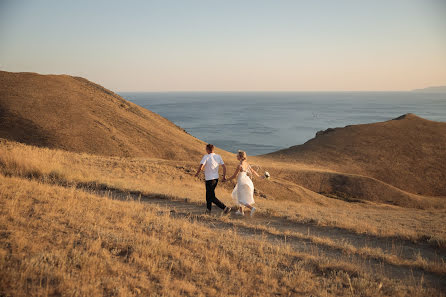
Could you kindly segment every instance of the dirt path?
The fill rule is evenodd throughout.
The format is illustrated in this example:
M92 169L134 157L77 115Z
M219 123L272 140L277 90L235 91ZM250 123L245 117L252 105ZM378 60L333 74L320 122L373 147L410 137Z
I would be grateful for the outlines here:
M372 253L357 251L363 248L380 248L383 255L395 255L404 260L416 260L418 254L429 262L446 262L446 252L425 243L417 243L396 238L382 238L365 234L358 234L344 229L293 222L284 218L267 216L259 212L252 218L248 216L242 217L238 216L233 212L225 217L221 217L221 211L214 206L213 214L209 216L204 215L205 204L192 203L186 199L174 199L160 195L143 195L137 192L124 192L117 189L100 190L88 189L96 194L122 200L134 199L160 207L174 217L187 218L192 221L197 221L210 228L228 230L234 230L241 236L251 237L266 240L278 244L287 244L295 250L331 260L349 262L360 266L364 272L371 274L381 274L391 279L395 279L407 282L414 282L418 284L424 282L430 286L446 289L446 274L430 270L422 266L416 267L403 263L396 263L383 257L378 257ZM346 243L350 248L344 248Z

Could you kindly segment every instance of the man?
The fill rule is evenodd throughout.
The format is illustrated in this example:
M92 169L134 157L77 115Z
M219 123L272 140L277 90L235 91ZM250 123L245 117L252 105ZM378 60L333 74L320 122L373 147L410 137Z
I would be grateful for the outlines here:
M222 209L225 215L230 212L231 208L225 206L215 195L215 188L217 187L219 175L219 165L221 165L223 169L223 182L226 178L226 167L220 155L214 153L214 146L211 144L206 144L206 150L207 154L203 157L201 161L196 174L195 173L196 178L204 167L205 178L206 194L207 209L206 213L210 214L212 207L212 202Z

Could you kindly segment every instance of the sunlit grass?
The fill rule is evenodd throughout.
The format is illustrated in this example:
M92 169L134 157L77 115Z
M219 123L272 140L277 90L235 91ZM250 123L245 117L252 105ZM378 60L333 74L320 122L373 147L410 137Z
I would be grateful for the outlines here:
M136 201L118 201L96 196L79 190L14 178L0 177L1 210L0 215L1 235L0 256L1 291L8 295L71 295L94 296L98 295L133 296L177 296L181 295L192 296L260 296L276 294L309 295L337 295L360 294L364 296L428 296L439 293L423 287L420 283L402 285L381 277L371 277L357 272L358 268L353 264L325 259L316 255L295 253L288 246L250 239L242 238L230 230L217 232L186 219L172 218L165 212Z

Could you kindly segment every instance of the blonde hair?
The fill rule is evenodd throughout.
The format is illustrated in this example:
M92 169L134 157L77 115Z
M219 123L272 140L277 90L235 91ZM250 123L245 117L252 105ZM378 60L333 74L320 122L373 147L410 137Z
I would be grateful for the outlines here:
M238 156L242 161L247 160L247 156L246 152L239 150L238 152Z

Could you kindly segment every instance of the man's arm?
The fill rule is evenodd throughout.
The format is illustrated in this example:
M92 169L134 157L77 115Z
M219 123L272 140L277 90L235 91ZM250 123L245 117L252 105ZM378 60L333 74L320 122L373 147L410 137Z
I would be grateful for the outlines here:
M198 177L199 174L202 169L203 169L204 165L202 164L200 164L195 175L195 177Z
M223 181L227 180L226 179L226 168L225 164L220 165L222 166L223 170Z

